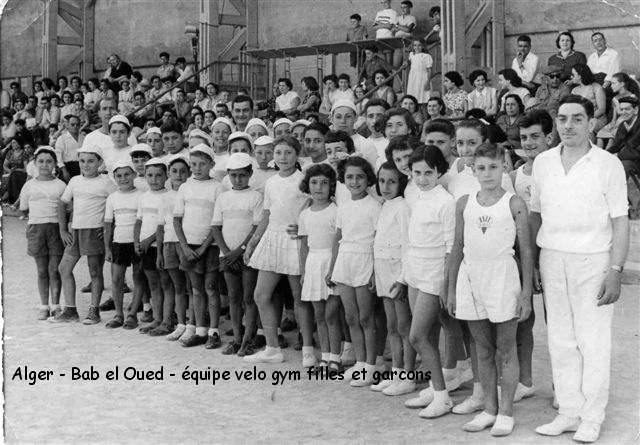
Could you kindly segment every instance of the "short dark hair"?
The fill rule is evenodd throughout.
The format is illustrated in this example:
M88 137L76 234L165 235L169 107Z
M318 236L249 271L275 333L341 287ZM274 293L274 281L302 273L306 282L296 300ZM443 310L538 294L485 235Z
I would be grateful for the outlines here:
M376 53L378 52L378 48L374 45L369 45L364 48L366 52L368 50L374 52L372 53Z
M186 63L186 59L183 57L179 57L175 59L175 63L177 64L178 63Z
M297 155L300 155L301 149L301 145L299 141L295 138L288 134L276 138L273 144L274 150L277 145L283 144L287 145L291 147L295 150Z
M511 98L511 99L515 100L518 106L519 111L519 115L520 114L524 113L524 105L521 98L516 94L508 94L504 96L504 101L506 104L506 100Z
M410 150L414 151L422 144L418 138L414 136L404 135L392 137L389 143L385 149L385 156L388 162L393 162L393 152L396 151Z
M329 184L330 188L329 193L329 198L334 197L337 184L337 176L335 171L329 164L323 163L318 163L312 165L306 169L304 177L300 183L299 188L303 193L310 194L309 182L312 177L323 176L329 179Z
M183 132L183 128L179 121L173 120L171 121L163 124L160 128L161 134L169 133L170 132L174 132L179 133L181 136Z
M435 101L439 104L440 108L440 116L445 116L446 114L446 106L442 98L438 96L433 96L435 97L431 97L427 100L427 104L431 101ZM429 115L430 119L434 117Z
M350 77L349 75L345 73L342 73L338 76L338 80L345 80L350 83Z
M350 16L350 19L355 19L353 20L361 21L362 19L360 15L360 14L355 13Z
M488 79L488 74L483 70L478 69L474 70L469 74L468 79L472 87L474 83L477 78L481 76L484 77L485 81L489 80Z
M530 46L531 44L531 38L527 35L523 34L518 36L517 41L520 42L520 41L528 43Z
M140 71L133 71L132 73L132 77L136 78L137 81L140 82L142 81L143 77Z
M331 74L324 76L322 80L323 84L330 80L337 86L338 82L338 79L336 75L334 74Z
M38 153L35 157L36 160L40 154L49 154L53 159L56 164L57 162L57 156L54 150L52 150L45 148L41 148Z
M251 111L254 107L254 103L251 97L247 95L237 95L232 101L232 109L235 104L239 103L248 102L250 106Z
M354 153L355 149L354 143L351 137L344 131L339 130L337 131L329 131L325 136L325 144L340 142L344 142L346 146L348 154Z
M428 14L430 18L433 18L436 14L440 14L441 10L440 6L434 6L432 7L431 7Z
M603 33L599 31L594 32L591 36L591 39L596 36L599 35L606 41L606 39Z
M169 168L174 164L178 162L180 162L184 163L187 167L188 170L190 170L190 167L188 162L183 158L178 156L178 157L173 158L168 164Z
M26 126L26 121L23 119L16 119L14 123L15 123L16 126Z
M514 70L510 68L505 68L507 69L500 70L497 75L502 75L504 79L510 81L511 85L517 88L522 87L522 80L515 70Z
M585 98L578 95L573 94L566 96L559 101L559 106L558 108L565 104L576 104L581 105L584 109L587 116L590 119L594 117L594 106L592 102Z
M310 91L314 92L319 90L319 86L315 78L310 76L306 76L301 79L301 81Z
M632 96L628 96L618 99L618 103L628 103L632 105L632 107L637 108L639 105L638 99Z
M377 178L370 163L366 160L360 156L354 155L340 161L337 166L338 174L338 180L343 183L345 182L345 177L346 171L348 167L357 167L363 170L367 178L367 185L372 186L376 184Z
M449 168L449 165L440 149L433 145L420 145L414 150L409 159L409 167L411 168L413 164L422 161L426 162L428 166L437 171L440 177L445 174Z
M541 109L537 110L534 110L527 113L521 118L518 124L519 128L527 128L531 127L535 125L540 125L542 130L545 135L547 135L551 133L553 129L553 119L549 113L546 110Z
M445 77L455 84L457 87L461 87L464 83L464 81L461 75L461 74L456 71L450 71L446 73L445 73L444 77Z
M418 135L419 131L419 125L415 121L411 113L407 110L403 108L397 107L399 108L392 108L385 112L382 119L380 121L381 128L384 130L389 119L394 116L402 116L405 120L407 126L409 130L409 135Z
M156 75L152 75L150 78L150 83L151 83L156 79L161 80L160 76Z
M166 57L168 60L170 57L170 56L168 52L164 51L162 52L160 52L159 55L160 59L162 57Z
M434 119L427 122L424 127L423 132L424 135L437 132L442 133L448 135L451 139L455 139L455 127L449 120L441 119Z
M409 0L403 0L401 3L402 6L403 4L408 6L409 8L413 8L413 3Z
M465 128L474 129L479 133L483 141L489 138L489 133L488 126L479 120L477 119L465 119L458 122L457 129Z
M382 74L385 80L386 78L390 76L389 75L387 71L384 69L382 68L377 70L373 73L373 79L375 80L376 75L378 74ZM389 83L390 79L383 83Z
M374 98L368 101L367 101L364 107L364 113L365 115L369 107L375 106L379 106L383 107L385 111L386 111L390 109L390 105L389 104L386 100L378 98Z
M488 116L485 110L480 108L472 108L465 112L465 119L482 119L487 120Z
M17 87L15 88L20 89L20 85L19 83L14 81L10 83L10 88Z
M322 123L318 122L314 122L312 123L306 127L303 133L303 137L306 137L307 132L312 131L316 131L320 132L325 137L330 130L328 126Z
M504 159L505 151L502 145L490 143L484 143L479 146L476 149L473 156L474 160L480 157L484 157L492 159Z
M565 35L569 37L571 42L571 48L572 50L575 44L575 40L572 34L568 31L564 31L559 33L556 39L556 47L559 48L560 48L559 41L561 36Z
M145 94L141 91L136 91L133 95L134 98L141 96L142 96L144 100L146 98Z
M291 90L293 89L293 85L290 79L283 77L278 79L278 84L283 83Z
M383 170L394 171L398 178L398 196L404 196L405 189L408 183L408 177L400 172L397 168L394 162L386 161L378 168L377 174L377 179L379 179L380 173ZM381 194L378 181L376 181L376 190L379 196Z
M408 94L406 94L402 97L401 102L407 99L411 100L414 103L416 112L417 111L419 111L419 104L417 99L415 96Z
M591 70L588 65L582 63L578 63L572 67L580 77L583 85L590 85L595 82L594 76Z

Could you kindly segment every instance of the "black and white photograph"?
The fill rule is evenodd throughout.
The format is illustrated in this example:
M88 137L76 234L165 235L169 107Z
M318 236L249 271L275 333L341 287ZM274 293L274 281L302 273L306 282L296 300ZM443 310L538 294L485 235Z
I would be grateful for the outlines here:
M451 444L637 444L640 433L640 0L0 0L0 230L3 444L103 444L254 443L263 444Z

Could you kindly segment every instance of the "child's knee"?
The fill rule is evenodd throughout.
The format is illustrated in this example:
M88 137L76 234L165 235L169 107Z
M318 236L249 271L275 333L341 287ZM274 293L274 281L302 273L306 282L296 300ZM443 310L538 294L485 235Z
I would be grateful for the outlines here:
M349 326L353 326L359 324L360 320L359 314L356 312L352 313L345 313L345 319L346 321Z
M397 323L396 319L390 318L388 316L386 325L387 329L387 334L388 336L392 336L399 335Z
M409 341L412 346L414 346L420 343L424 340L425 336L424 333L421 332L417 329L410 329L409 332Z
M363 329L364 328L370 328L374 327L375 323L374 314L372 313L365 313L364 311L360 311L359 316L359 322Z
M400 322L397 326L397 331L399 335L403 338L408 338L410 334L410 325L408 324L400 324Z

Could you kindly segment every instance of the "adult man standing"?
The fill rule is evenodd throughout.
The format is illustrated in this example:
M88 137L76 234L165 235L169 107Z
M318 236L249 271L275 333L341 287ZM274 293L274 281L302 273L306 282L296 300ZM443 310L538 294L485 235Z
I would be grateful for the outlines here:
M621 275L628 249L629 231L626 181L621 163L615 156L590 143L589 136L595 124L593 104L580 96L571 95L561 101L556 121L561 144L537 156L533 166L533 188L531 202L531 228L540 248L539 265L545 296L549 348L555 391L559 406L558 416L551 422L535 429L539 435L555 436L567 431L575 431L574 441L594 442L598 437L605 413L609 389L613 303L620 297Z
M71 177L79 175L80 171L77 151L81 146L83 141L83 137L79 130L80 128L80 120L78 116L74 115L65 116L66 124L66 129L55 142L55 148L62 157L58 161L63 163L61 169L64 181L68 182Z
M640 174L640 119L638 119L638 110L639 104L637 99L633 97L624 97L619 100L619 110L621 122L613 139L611 145L606 149L612 153L616 153L623 165L627 178L632 174Z
M238 95L232 100L231 113L236 126L236 131L245 131L248 121L253 118L254 110L254 104L252 98L246 95Z
M82 146L87 148L96 146L100 147L102 153L107 153L112 151L113 147L113 143L109 133L108 127L109 121L116 113L116 103L114 99L108 98L100 100L98 107L98 113L101 123L101 127L89 133L85 138Z
M520 35L517 40L518 50L516 56L512 62L512 68L519 76L526 87L531 90L535 90L536 84L541 84L539 69L539 60L538 56L531 52L531 38L527 35Z
M600 32L594 32L591 37L592 44L595 50L588 58L587 64L594 74L597 81L601 83L605 89L609 87L612 79L613 75L621 71L621 61L618 52L612 48L608 48L604 35Z

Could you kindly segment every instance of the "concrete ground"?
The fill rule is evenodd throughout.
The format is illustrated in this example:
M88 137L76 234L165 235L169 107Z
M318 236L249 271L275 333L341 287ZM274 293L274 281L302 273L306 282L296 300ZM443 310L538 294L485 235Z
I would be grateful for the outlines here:
M543 316L537 317L535 328L534 379L537 391L535 396L515 405L516 429L508 439L494 440L487 431L473 434L463 432L459 427L472 416L449 415L435 420L420 419L415 411L404 408L403 402L408 396L392 398L364 389L352 388L342 382L310 382L304 373L301 380L272 386L272 373L301 370L301 354L288 348L285 352L287 362L281 365L263 365L256 368L266 372L266 381L237 381L234 371L253 371L253 367L234 356L225 356L202 348L186 349L163 338L152 338L134 331L106 330L103 322L96 326L85 326L80 323L57 325L35 320L38 301L35 279L35 263L26 255L25 222L6 216L3 220L3 262L5 438L7 443L156 443L199 442L316 443L320 442L361 443L486 443L572 443L570 433L554 439L534 434L534 427L551 420L555 413L551 406L551 375ZM638 330L640 286L626 284L615 310L611 389L607 414L599 443L606 444L638 443L639 347ZM230 381L193 383L180 378L187 365L190 371L231 371ZM164 381L126 381L122 374L127 366L142 370L164 370ZM52 370L51 379L33 384L12 378L17 368L32 370ZM88 371L91 366L100 374L96 381L71 381L72 366ZM77 269L78 282L84 284L89 280L85 261ZM88 295L84 294L77 299L81 317L86 314ZM119 381L107 381L105 373L119 366ZM458 403L471 392L467 386L452 395ZM542 314L540 299L536 300L536 312Z

